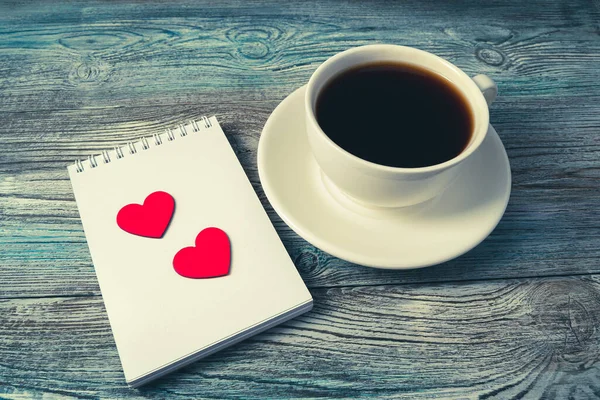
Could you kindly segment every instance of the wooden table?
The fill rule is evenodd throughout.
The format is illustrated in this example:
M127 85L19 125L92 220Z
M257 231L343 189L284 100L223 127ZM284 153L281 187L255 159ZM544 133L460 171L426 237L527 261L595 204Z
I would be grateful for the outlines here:
M0 13L0 398L58 397L239 398L347 397L462 398L600 398L600 4L596 1L551 2L514 0L501 2L415 0L399 3L376 1L316 1L272 3L268 0L252 4L246 1L161 3L132 1L4 4ZM316 249L292 232L274 213L261 188L256 169L256 148L263 125L278 102L308 79L313 70L328 57L347 48L371 43L392 43L418 47L449 59L470 74L485 73L497 81L501 93L491 110L491 120L506 146L513 172L513 192L505 217L487 240L466 255L442 265L415 271L383 271L349 264ZM314 311L208 358L136 391L126 387L65 167L76 159L205 114L215 113L315 300Z

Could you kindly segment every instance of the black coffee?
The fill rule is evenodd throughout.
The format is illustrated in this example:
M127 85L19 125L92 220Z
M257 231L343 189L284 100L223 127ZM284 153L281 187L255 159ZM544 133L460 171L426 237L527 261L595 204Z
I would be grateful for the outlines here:
M345 150L365 160L386 166L412 168L435 165L450 160L462 152L469 142L473 128L473 116L470 108L461 92L446 78L428 70L410 65L397 63L375 63L360 66L344 71L330 81L322 90L317 99L316 110L317 121L328 137Z

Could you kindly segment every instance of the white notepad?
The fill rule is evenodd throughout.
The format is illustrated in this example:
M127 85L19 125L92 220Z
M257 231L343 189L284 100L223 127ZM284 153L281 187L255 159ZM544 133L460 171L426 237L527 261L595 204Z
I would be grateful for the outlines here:
M72 165L68 169L86 237L126 379L131 386L138 386L248 337L312 309L312 298L280 240L215 117L211 117L114 149ZM217 226L228 234L231 246L231 261L229 275L207 279L190 279L178 275L173 269L173 257L181 248L194 245L195 238L203 228ZM142 203L147 195L156 191L167 191L175 199L175 211L163 238L155 239L132 235L120 229L116 222L116 215L123 206L130 203Z

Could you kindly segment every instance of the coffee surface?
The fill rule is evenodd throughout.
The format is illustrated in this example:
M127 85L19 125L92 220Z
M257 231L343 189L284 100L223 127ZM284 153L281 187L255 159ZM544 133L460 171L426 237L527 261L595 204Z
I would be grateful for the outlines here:
M474 123L471 109L462 93L446 78L429 70L407 64L393 63L364 64L345 71L334 77L319 93L316 106L316 115L318 123L327 136L345 150L365 160L386 166L412 168L435 165L450 160L462 152L470 141Z

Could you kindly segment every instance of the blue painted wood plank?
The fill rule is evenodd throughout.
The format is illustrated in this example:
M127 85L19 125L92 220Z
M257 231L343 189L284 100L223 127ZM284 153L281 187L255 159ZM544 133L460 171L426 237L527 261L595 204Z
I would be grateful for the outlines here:
M19 398L54 396L117 398L127 397L184 399L189 398L353 398L360 397L415 399L448 398L587 398L595 398L600 390L599 368L600 344L598 326L600 311L600 282L597 275L583 278L549 278L452 284L355 287L311 290L315 300L314 311L201 361L138 390L126 388L100 296L0 300L0 397Z
M566 3L540 1L464 2L307 1L298 3L184 0L176 3L123 1L17 2L0 4L0 384L0 397L213 397L217 398L372 397L599 398L597 324L600 245L600 85L600 3L580 0ZM513 192L506 216L488 240L467 255L439 266L407 272L381 271L351 265L313 248L284 225L265 200L256 171L256 148L262 126L277 103L306 80L321 61L350 46L383 42L417 46L449 59L470 74L487 73L500 84L500 97L491 110L491 119L507 148L513 171ZM212 357L138 392L125 388L64 166L72 160L142 135L156 133L182 120L217 113L233 146L285 244L317 301L314 312Z
M231 142L308 286L314 287L493 279L520 277L599 273L600 235L597 212L600 207L598 156L600 149L597 126L600 104L595 97L544 98L526 97L501 97L492 108L492 119L507 148L513 172L513 191L506 215L492 235L479 247L456 260L431 268L414 271L377 271L349 264L319 251L292 232L272 210L262 192L256 168L256 150L261 129L276 101L252 102L230 99L224 105L221 100L201 109L197 105L161 107L129 107L20 113L18 117L23 122L18 135L0 125L4 148L0 171L4 178L0 183L0 204L4 217L0 239L0 259L4 260L0 275L0 297L83 294L98 294L98 288L64 166L76 159L145 134L157 133L181 120L199 117L203 112L217 113Z
M388 4L379 1L368 7L360 2L349 2L342 6L312 1L288 8L269 3L239 8L237 2L221 2L207 7L205 3L181 2L171 4L139 3L107 4L94 2L56 6L50 4L10 8L1 16L0 37L0 68L8 85L3 85L6 97L0 106L0 110L13 111L150 104L207 104L215 97L238 98L247 100L278 99L304 83L319 63L339 51L362 44L385 42L419 47L447 58L471 74L486 73L498 80L503 95L560 96L599 93L598 69L592 66L600 64L600 44L597 31L598 7L582 3L564 6L559 3L522 6L514 1L488 7L466 3L460 5L422 2ZM343 18L331 10L343 6ZM541 12L536 7L545 11L533 19L524 16Z

